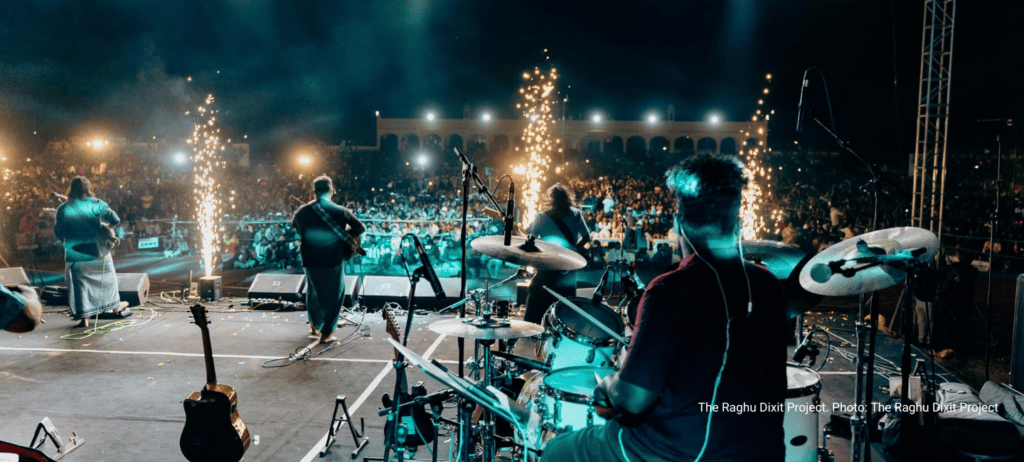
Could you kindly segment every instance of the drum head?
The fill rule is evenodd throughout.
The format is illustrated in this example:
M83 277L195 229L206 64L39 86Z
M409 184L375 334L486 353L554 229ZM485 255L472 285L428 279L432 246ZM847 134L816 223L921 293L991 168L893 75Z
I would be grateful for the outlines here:
M821 388L820 377L817 373L810 369L802 367L787 366L787 399L817 394Z
M545 389L548 394L557 392L564 400L578 402L589 402L594 390L598 383L594 373L603 378L615 372L615 368L603 367L580 366L562 369L552 372L543 379Z
M594 340L598 343L609 341L613 338L586 319L574 310L560 301L555 303L554 312L555 316L576 335L583 336ZM605 304L594 304L591 299L576 297L569 300L610 329L621 335L624 331L624 325L620 316L616 314L614 310Z

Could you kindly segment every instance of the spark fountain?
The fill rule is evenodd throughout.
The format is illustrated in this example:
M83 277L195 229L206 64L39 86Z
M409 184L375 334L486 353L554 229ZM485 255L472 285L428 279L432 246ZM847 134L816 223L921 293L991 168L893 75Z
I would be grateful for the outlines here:
M769 210L769 204L772 199L771 184L773 167L765 168L762 163L761 155L768 151L767 142L767 125L774 110L765 109L765 98L771 93L768 86L771 82L771 74L766 74L766 87L762 91L763 96L757 101L758 108L752 118L752 122L765 121L764 126L751 125L745 133L748 139L758 139L758 145L749 146L745 140L743 148L739 153L745 163L750 181L743 193L741 211L743 239L757 239L762 237L770 231L768 222L763 215L765 210ZM770 213L769 219L773 227L782 218L781 210L774 209Z
M546 178L546 173L550 166L551 154L556 148L561 152L561 139L553 139L552 130L555 123L552 108L559 100L556 84L558 78L557 69L551 68L548 73L544 73L537 67L531 72L523 72L524 86L519 89L521 101L516 106L529 122L522 134L523 148L516 147L516 151L524 154L522 163L513 166L513 170L516 174L525 176L525 186L522 190L525 213L520 220L526 223L530 222L539 210L540 193Z
M201 240L201 253L205 276L200 279L200 295L202 299L215 300L220 298L220 277L212 276L215 262L217 233L217 218L220 213L219 185L217 175L224 167L220 154L224 149L220 141L220 130L216 125L217 110L213 108L214 97L208 94L203 105L198 107L194 116L195 123L192 136L188 141L193 151L194 179L194 192L196 199L196 220L198 224Z

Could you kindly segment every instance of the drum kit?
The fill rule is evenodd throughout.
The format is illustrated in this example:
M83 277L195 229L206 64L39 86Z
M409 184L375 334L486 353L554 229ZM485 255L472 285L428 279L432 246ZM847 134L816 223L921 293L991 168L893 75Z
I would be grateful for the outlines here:
M478 359L474 361L475 381L449 371L435 361L426 361L394 340L390 340L407 360L463 398L458 442L474 442L460 445L461 460L470 460L472 445L478 461L491 462L501 448L511 449L511 458L533 459L553 436L606 422L596 411L592 393L600 380L617 371L624 361L632 324L626 311L586 298L566 298L548 289L558 300L547 310L540 325L508 318L507 309L492 310L494 303L477 303L477 317L460 317L430 323L430 331L477 342ZM765 267L781 281L792 306L796 310L816 304L824 296L849 296L889 287L905 280L914 269L927 264L937 253L937 237L921 228L893 228L865 234L839 243L811 257L797 248L771 241L749 240L742 242L743 257ZM819 375L804 364L790 363L787 368L788 386L786 409L808 409L812 412L785 412L784 425L788 462L816 461L826 452L818 444L819 423L817 413L821 383ZM567 271L583 268L587 262L573 251L529 237L513 237L512 245L504 245L501 235L473 239L471 246L483 254L513 264L543 270ZM528 358L511 353L518 339L538 338L537 358ZM498 389L513 380L520 382L514 393ZM507 423L504 431L495 418ZM862 362L871 358L861 355Z

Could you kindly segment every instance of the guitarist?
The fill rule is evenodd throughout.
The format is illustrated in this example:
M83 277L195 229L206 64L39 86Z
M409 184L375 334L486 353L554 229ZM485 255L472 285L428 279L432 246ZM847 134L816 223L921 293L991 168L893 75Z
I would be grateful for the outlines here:
M315 199L297 209L291 221L300 238L300 254L307 283L306 308L312 335L320 335L320 343L331 343L339 340L334 336L344 297L344 262L360 250L358 238L367 229L351 210L336 204L332 200L335 190L332 180L327 175L322 175L313 181Z
M536 215L526 232L537 236L541 240L556 244L579 253L583 253L590 241L590 235L580 210L575 207L572 191L560 183L552 186L546 191L543 210ZM526 303L525 321L540 324L544 314L556 299L542 287L547 286L567 298L576 297L576 271L561 271L539 270L531 283Z

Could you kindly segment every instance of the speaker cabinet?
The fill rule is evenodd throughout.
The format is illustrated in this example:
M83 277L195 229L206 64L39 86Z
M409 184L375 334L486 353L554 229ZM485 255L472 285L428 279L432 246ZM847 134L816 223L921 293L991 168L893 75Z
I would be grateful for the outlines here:
M392 302L398 303L405 308L409 290L409 282L407 278L403 276L365 276L363 280L362 289L363 302L369 308L374 309L382 307L385 303Z
M358 303L361 288L360 286L361 282L358 276L345 276L344 280L345 282L345 295L343 301L343 306L347 308L354 308Z
M266 299L296 302L303 301L304 297L306 281L304 274L282 274L260 273L254 279L248 291L248 299Z
M130 307L140 306L147 302L150 288L150 281L147 273L117 273L118 286L118 290L121 301L127 301Z
M461 278L439 278L442 287L445 295L441 300L438 300L433 291L428 280L421 278L416 287L416 308L436 310L442 309L458 301L461 288Z

